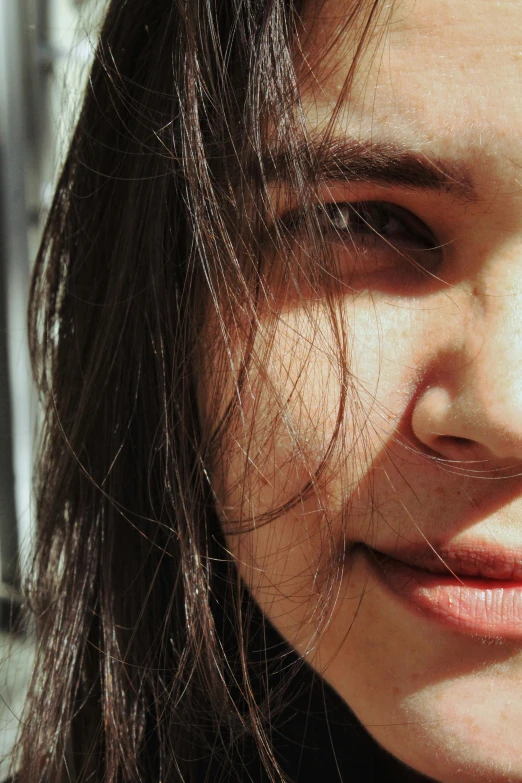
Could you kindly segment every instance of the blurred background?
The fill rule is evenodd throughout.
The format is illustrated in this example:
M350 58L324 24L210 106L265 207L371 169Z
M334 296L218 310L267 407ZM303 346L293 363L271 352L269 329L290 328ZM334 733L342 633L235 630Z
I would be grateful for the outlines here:
M32 385L26 337L26 309L30 274L53 189L87 82L89 66L95 51L96 39L106 0L0 0L0 782L6 777L10 752L16 735L32 663L32 643L30 629L16 629L20 576L26 567L31 548L32 525L31 470L37 433L38 415L36 396Z

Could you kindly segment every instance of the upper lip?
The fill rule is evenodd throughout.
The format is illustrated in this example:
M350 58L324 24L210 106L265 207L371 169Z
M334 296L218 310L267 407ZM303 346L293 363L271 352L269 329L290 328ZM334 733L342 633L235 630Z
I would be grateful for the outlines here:
M415 568L437 574L462 576L507 581L522 581L522 547L516 548L501 547L487 543L474 542L436 545L425 542L417 544L401 544L394 547L385 547L371 548L377 557L383 555Z

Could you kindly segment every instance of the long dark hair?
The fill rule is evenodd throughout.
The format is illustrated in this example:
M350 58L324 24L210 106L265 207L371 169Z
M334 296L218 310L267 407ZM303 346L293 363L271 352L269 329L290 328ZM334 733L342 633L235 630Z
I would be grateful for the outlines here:
M209 311L218 315L217 341L226 346L227 319L239 302L251 335L261 288L259 235L266 192L267 137L271 138L273 167L282 166L297 190L314 177L300 115L298 67L303 0L113 0L106 14L81 114L56 191L33 278L29 319L31 350L45 419L36 485L37 536L26 601L37 629L37 661L18 753L19 783L68 780L117 782L230 779L241 742L248 736L269 779L282 779L271 745L267 704L276 697L264 677L267 656L259 655L263 624L226 551L207 469L208 456L217 450L223 430L238 407L239 394L224 407L208 432L202 432L197 403L202 327ZM360 52L373 29L379 3L355 1L344 25L356 24ZM241 369L236 371L236 391L241 385Z

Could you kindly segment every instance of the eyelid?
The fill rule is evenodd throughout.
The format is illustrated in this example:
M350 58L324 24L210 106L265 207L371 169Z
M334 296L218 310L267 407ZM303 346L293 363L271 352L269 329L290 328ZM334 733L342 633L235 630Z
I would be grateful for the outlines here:
M435 240L434 249L439 248L444 254L446 260L455 259L460 247L460 240L470 229L470 206L457 201L452 193L405 187L396 187L390 184L382 184L370 181L349 181L344 179L327 181L299 196L298 192L283 181L273 182L269 187L267 207L258 236L261 243L275 248L280 247L279 243L293 243L297 238L292 221L296 220L299 214L314 209L316 204L369 202L374 201L388 202L408 210L424 223ZM471 215L472 224L477 219L476 215ZM314 224L308 221L311 231Z

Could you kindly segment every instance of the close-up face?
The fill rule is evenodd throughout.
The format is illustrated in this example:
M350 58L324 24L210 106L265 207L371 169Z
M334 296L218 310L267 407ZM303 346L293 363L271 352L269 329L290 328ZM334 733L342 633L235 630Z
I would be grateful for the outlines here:
M331 253L334 281L323 298L321 284L307 285L306 266L314 263L313 244L307 245L290 187L275 182L277 220L292 237L288 245L300 274L277 280L260 310L253 355L240 389L241 410L227 434L218 464L213 465L214 485L227 540L243 578L267 617L339 693L382 747L419 772L445 782L522 781L522 219L522 3L518 0L402 1L382 7L349 90L343 89L353 60L353 30L342 30L351 5L350 0L331 0L304 12L300 61L304 118L308 137L333 152L312 208Z

